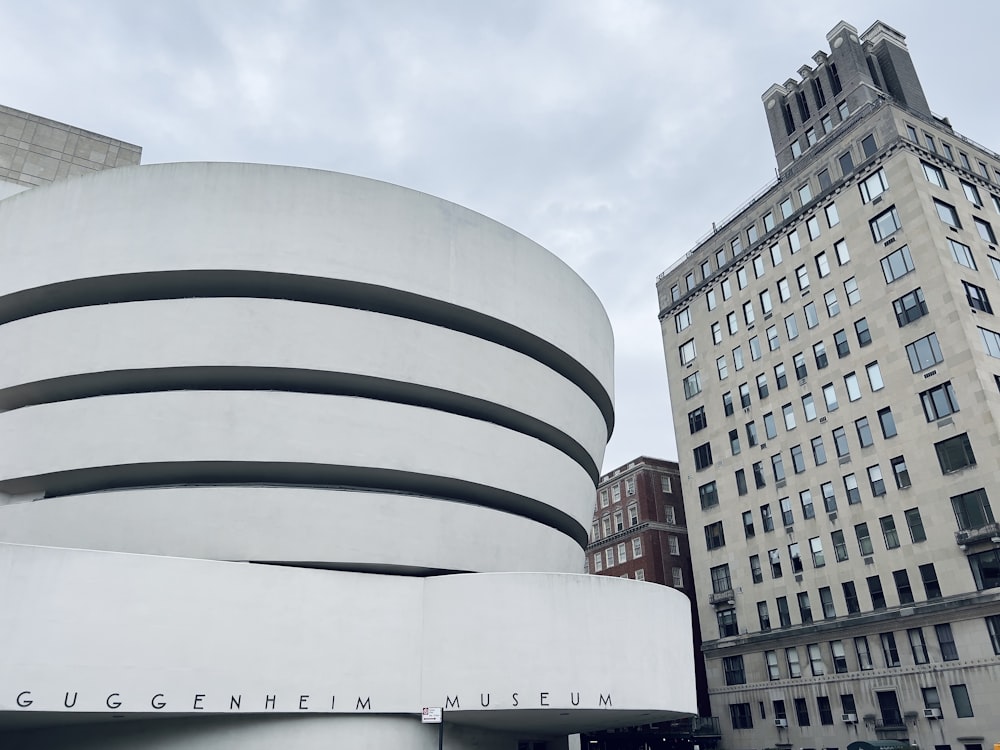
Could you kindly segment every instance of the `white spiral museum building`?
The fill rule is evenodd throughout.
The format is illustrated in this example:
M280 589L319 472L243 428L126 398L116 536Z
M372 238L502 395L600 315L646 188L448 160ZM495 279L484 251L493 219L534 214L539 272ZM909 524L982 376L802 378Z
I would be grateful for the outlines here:
M510 229L454 204L386 183L314 170L242 164L172 164L114 169L39 187L0 202L0 746L39 748L437 748L438 726L420 723L423 707L444 707L446 748L506 748L589 729L647 723L696 712L689 602L675 590L632 581L580 575L602 454L612 426L612 333L595 294L556 257ZM648 623L612 650L603 635L638 618Z

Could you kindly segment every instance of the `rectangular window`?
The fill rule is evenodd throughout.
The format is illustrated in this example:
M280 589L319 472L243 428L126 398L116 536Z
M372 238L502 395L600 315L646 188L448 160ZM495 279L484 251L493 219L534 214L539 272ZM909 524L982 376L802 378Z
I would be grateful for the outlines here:
M993 650L996 655L1000 655L1000 615L990 615L985 618L988 633Z
M633 558L638 558L642 556L642 545L641 538L636 537L632 541L632 552Z
M793 407L791 403L782 405L782 412L784 423L786 430L791 430L795 428L796 424Z
M879 520L882 531L886 549L894 549L900 546L899 539L893 516L889 515L880 518Z
M982 590L1000 587L1000 552L994 548L975 554L969 555L968 558L977 590Z
M873 554L873 549L871 539L866 522L855 525L855 530L860 552L862 556L869 556Z
M853 581L847 581L842 583L842 587L848 614L856 614L860 612L860 604L855 585Z
M724 532L722 522L720 521L705 526L704 530L707 548L709 550L720 548L725 546Z
M771 314L773 310L773 306L770 292L769 290L765 290L759 294L759 298L762 311L765 317Z
M873 609L878 610L886 608L887 604L881 582L880 577L877 575L870 576L866 579L872 601Z
M962 281L967 301L970 307L988 314L993 314L992 308L986 290L982 287L978 286L965 281Z
M808 329L813 329L819 325L819 319L815 304L816 303L810 302L803 306L804 315Z
M872 670L874 666L871 657L870 648L866 636L854 637L854 641L859 667L862 671Z
M880 368L877 362L866 364L866 372L872 392L876 392L884 388L884 381L881 375Z
M891 465L896 485L898 489L905 489L911 486L911 482L904 456L898 456L891 459Z
M777 389L781 390L787 387L787 376L785 367L783 363L780 363L774 367Z
M927 537L925 531L918 507L904 511L905 518L912 542L917 543L925 541Z
M747 539L755 537L755 532L752 512L748 510L742 513L742 519L744 527L745 535Z
M766 486L763 470L763 466L762 462L754 462L752 466L755 482L755 488L760 489Z
M805 727L810 725L810 719L807 704L805 698L794 698L794 705L796 713L796 718L799 725Z
M937 213L942 222L951 227L959 230L961 227L957 212L954 206L934 198L934 202Z
M683 569L675 565L672 569L672 585L677 588L681 588L684 586L683 575ZM639 573L637 572L637 580L639 577Z
M829 362L824 343L821 341L813 345L814 359L818 370L826 368Z
M945 181L944 175L941 169L935 166L922 161L921 164L925 177L930 183L942 188L947 189L947 185Z
M777 289L780 302L786 302L791 298L790 286L787 278L783 277L777 281Z
M958 264L973 270L978 270L970 247L949 237L948 242L954 259Z
M912 373L918 373L942 362L943 355L935 332L906 345L906 351Z
M861 500L858 483L855 475L852 473L843 477L844 484L848 502L849 505L859 504Z
M746 680L743 659L741 655L729 657L723 658L725 679L727 685L732 685L745 684ZM749 704L741 704L746 705L749 710Z
M718 377L720 381L725 380L728 376L728 366L726 357L723 355L716 359Z
M822 391L824 396L827 412L831 412L836 411L839 407L834 385L832 383L822 386Z
M797 648L793 647L785 648L786 662L787 664L789 677L793 678L797 678L801 677L801 670Z
M598 553L594 555L594 572L601 572L603 569L603 559L602 554Z
M837 259L839 265L844 265L850 261L850 256L846 240L841 239L834 244L834 249Z
M709 443L704 443L694 448L693 451L695 465L697 470L705 469L713 463L712 457L711 444Z
M941 470L943 474L951 473L976 464L976 460L967 432L934 444Z
M780 346L780 341L776 326L771 325L766 330L766 335L768 342L769 351L776 351Z
M992 525L995 520L985 488L981 488L950 497L950 499L959 529L963 531L978 530Z
M860 302L862 299L859 286L855 277L851 277L844 281L844 286L845 292L849 306L852 306Z
M690 433L693 434L707 427L707 421L704 407L700 407L688 413L688 417Z
M902 327L917 320L929 313L921 287L917 288L897 299L893 301L893 307L898 326Z
M809 540L809 544L813 567L818 568L825 566L825 558L822 546L822 541L820 537L814 537Z
M893 579L896 587L899 600L901 605L909 604L914 602L914 598L907 571L903 569L893 572Z
M863 448L872 446L874 442L867 417L863 417L855 421L856 432L858 436L860 445Z
M981 239L989 244L994 245L997 243L995 234L990 223L977 217L973 217L974 224Z
M785 481L785 472L783 466L783 460L781 454L776 454L771 457L772 471L776 482L781 482Z
M731 392L725 392L722 397L724 413L725 416L731 416L734 412L734 408L732 396Z
M768 558L770 566L772 578L775 579L781 578L783 574L780 558L780 553L778 549L773 549L768 551Z
M960 684L953 684L949 686L956 712L956 718L967 718L974 717L974 714L968 690L965 683ZM966 744L965 748L971 748L972 746Z
M824 301L828 315L831 318L839 314L840 310L839 302L835 290L829 290L824 295Z
M986 352L990 356L996 358L1000 358L1000 336L997 332L979 327L978 329L982 338Z
M902 228L895 206L893 206L888 209L869 221L870 228L874 242L881 242Z
M832 482L822 483L820 487L826 512L831 513L835 512L837 508L835 493Z
M799 267L795 270L798 287L800 291L806 291L810 286L810 281L808 275L808 268L804 265Z
M927 664L929 660L922 628L912 628L907 630L907 635L910 645L913 658L915 664Z
M825 207L824 211L828 225L831 229L840 223L838 210L835 203L832 203Z
M904 245L892 253L884 257L880 261L886 283L891 283L908 274L914 270L914 266L908 246Z
M846 654L842 641L839 640L830 642L830 647L831 655L835 670L835 673L840 674L847 673L848 669Z
M845 387L848 393L849 401L854 402L861 398L861 391L856 374L852 372L844 376L845 383Z
M849 456L849 446L846 435L846 430L842 427L838 427L833 430L832 435L834 440L836 455L837 453L838 458L845 458Z
M867 472L870 484L871 491L874 498L886 495L886 489L884 480L880 466L876 464L867 468Z
M799 592L797 595L797 600L800 611L800 616L802 624L808 624L813 621L810 600L807 592Z
M776 680L780 679L780 672L777 655L775 651L765 651L765 657L769 680Z
M872 339L866 318L862 318L854 323L856 334L859 342L859 346L863 348L872 342Z
M933 563L928 563L918 567L924 588L926 597L929 600L942 597L942 593Z
M811 439L811 445L814 462L817 467L826 463L827 459L822 437L818 436Z
M816 216L810 216L806 222L807 233L810 240L815 240L819 238L821 232L819 220Z
M691 375L684 378L683 381L683 387L685 398L689 399L701 392L701 386L699 373L696 372Z
M745 473L745 470L740 469L735 472L735 479L739 496L743 496L747 494L748 490Z
M834 530L831 534L834 546L835 557L838 562L843 562L849 559L845 536L842 530Z
M763 576L759 556L757 555L752 555L749 559L751 570L752 580L755 585L763 581Z
M719 505L719 499L715 480L702 485L698 488L701 507L704 510Z
M796 445L791 448L790 451L793 467L793 473L800 474L805 472L805 466L804 455L802 451L801 445Z
M945 661L954 661L959 659L959 655L950 624L949 623L935 625L935 631L940 648L942 659Z
M884 660L887 667L892 668L899 667L901 663L899 658L899 654L894 635L892 632L880 634L880 638Z
M884 170L881 168L859 183L859 189L863 203L866 204L878 197L888 189L888 184ZM844 170L845 175L853 169L853 163L850 169Z
M801 398L801 399L805 416L807 422L815 420L817 417L817 413L815 407L814 400L811 394L807 394Z

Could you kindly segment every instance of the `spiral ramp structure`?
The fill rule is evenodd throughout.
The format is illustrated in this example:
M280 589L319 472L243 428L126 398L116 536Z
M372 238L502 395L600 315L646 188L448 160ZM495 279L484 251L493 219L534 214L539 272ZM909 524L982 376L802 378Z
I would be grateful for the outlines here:
M513 748L520 739L660 720L695 712L688 600L675 591L634 582L580 575L595 486L613 419L612 335L607 317L592 291L556 257L512 230L455 204L386 183L316 170L241 164L172 164L114 169L0 200L0 629L0 737L38 747L147 747L436 747L437 728L419 722L422 707L445 707L446 747ZM631 631L628 651L602 653L597 645L609 619L648 618L658 626Z

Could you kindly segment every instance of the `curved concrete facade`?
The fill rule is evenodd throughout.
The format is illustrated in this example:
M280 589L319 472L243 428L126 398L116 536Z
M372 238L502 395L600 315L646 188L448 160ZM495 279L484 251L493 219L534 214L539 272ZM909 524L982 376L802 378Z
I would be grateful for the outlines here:
M0 634L17 657L0 657L0 724L30 732L7 737L31 746L129 746L135 735L112 716L136 718L160 747L264 747L277 732L284 747L375 747L381 734L412 747L432 746L436 732L418 722L422 706L445 706L447 747L510 747L518 739L660 720L695 711L688 601L670 589L579 575L598 471L612 423L612 341L607 316L588 287L553 255L511 230L454 204L385 183L313 170L238 164L178 164L110 170L0 200L0 598ZM647 616L676 631L666 640L658 627L623 653L596 656L593 646L609 609L618 617ZM54 724L97 722L71 739ZM245 722L233 714L296 715Z

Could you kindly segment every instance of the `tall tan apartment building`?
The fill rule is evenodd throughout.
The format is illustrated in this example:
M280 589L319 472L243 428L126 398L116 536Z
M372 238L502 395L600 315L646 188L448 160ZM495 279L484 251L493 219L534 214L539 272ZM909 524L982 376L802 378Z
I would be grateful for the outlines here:
M879 21L862 34L843 21L828 34L829 52L817 52L795 77L763 94L780 179L735 213L658 279L657 289L712 710L721 717L724 748L843 748L857 740L900 739L924 748L977 750L1000 740L1000 535L991 504L1000 503L1000 325L993 306L1000 305L1000 156L960 135L927 104L902 34Z

